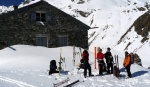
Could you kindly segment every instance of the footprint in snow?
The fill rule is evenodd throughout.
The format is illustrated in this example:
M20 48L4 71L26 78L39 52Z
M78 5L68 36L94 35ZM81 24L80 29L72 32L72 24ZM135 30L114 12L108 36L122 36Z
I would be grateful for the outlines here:
M38 76L44 77L46 75L40 75Z
M14 71L9 71L12 73L14 73Z
M105 82L109 82L107 80L97 79L97 81L105 83Z
M91 78L87 78L89 79L88 80L93 81L95 80Z
M150 84L150 80L146 79L148 80L145 79L143 83L148 84Z
M113 84L108 83L104 83L109 86L113 86Z
M35 73L31 73L29 74L33 74Z
M93 83L90 84L94 87L99 87L100 85ZM102 86L102 85L101 84L101 86Z
M29 73L27 71L23 71L23 73Z
M122 84L117 84L115 85L122 86L126 86Z

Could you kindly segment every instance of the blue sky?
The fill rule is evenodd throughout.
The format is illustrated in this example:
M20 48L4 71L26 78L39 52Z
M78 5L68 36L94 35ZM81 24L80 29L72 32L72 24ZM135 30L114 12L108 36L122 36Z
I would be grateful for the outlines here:
M11 5L19 5L20 3L24 1L25 0L0 0L0 5L10 6Z

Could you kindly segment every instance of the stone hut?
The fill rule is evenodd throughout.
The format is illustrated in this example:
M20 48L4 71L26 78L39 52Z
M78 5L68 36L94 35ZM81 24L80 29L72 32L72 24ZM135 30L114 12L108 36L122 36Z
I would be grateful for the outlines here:
M64 12L57 8L51 5L47 2L43 0L41 0L41 1L18 9L17 6L14 6L15 9L13 11L6 13L1 14L0 17L0 49L4 48L8 46L20 44L29 45L51 47L69 46L73 46L74 45L80 47L85 47L83 46L88 45L88 29L90 29L90 27L78 20Z

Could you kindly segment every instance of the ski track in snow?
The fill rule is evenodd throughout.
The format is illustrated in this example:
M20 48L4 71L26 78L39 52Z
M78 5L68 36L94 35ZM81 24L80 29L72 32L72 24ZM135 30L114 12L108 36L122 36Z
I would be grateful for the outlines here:
M37 77L38 80L39 76L41 78L42 77L51 78L47 75L44 74L46 73L42 74L44 72L39 71L41 70L12 70L10 71L0 71L0 82L14 84L15 86L16 87L37 87L39 86L32 85L25 81L23 81L24 77L28 76L27 77L27 78L30 77ZM38 72L42 72L40 74L35 74ZM31 80L32 82L32 79L27 79L30 81ZM41 82L41 87L43 85ZM7 86L10 87L12 86Z
M0 75L0 80L3 81L14 84L18 85L20 87L37 87L32 85L31 85L21 81L12 79L7 77L1 76Z
M85 87L84 83L85 84L89 84L88 87L103 87L101 86L108 87L133 87L139 85L145 84L146 85L150 85L150 79L144 77L150 77L150 75L147 73L146 73L141 76L145 78L142 80L138 79L140 78L140 76L134 77L136 78L125 79L125 72L121 72L121 77L119 79L113 76L114 75L109 75L97 76L84 78L83 75L83 71L82 69L77 71L76 69L71 69L73 70L67 73L71 73L69 74L61 74L61 76L58 75L60 74L54 74L49 76L47 72L48 71L32 70L18 70L4 71L0 71L0 81L16 85L16 87L40 87L36 85L36 86L27 82L25 81L27 80L22 80L25 76L29 77L42 78L46 78L50 80L53 79L55 79L56 83L63 80L64 79L68 77L70 78L70 81L69 81L62 86L64 86L68 84L73 82L75 80L71 78L75 78L80 80L80 82L74 86L79 87ZM97 70L93 70L93 73L96 75L98 71ZM44 83L41 83L41 87L43 87ZM11 76L12 74L12 78ZM14 78L15 77L17 78ZM83 81L85 82L82 82Z

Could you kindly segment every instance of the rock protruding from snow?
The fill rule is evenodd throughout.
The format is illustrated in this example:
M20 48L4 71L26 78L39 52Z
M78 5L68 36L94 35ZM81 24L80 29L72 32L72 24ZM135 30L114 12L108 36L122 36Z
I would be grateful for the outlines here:
M70 0L73 2L78 4L82 4L91 0Z

